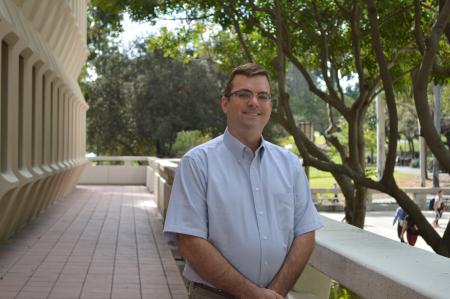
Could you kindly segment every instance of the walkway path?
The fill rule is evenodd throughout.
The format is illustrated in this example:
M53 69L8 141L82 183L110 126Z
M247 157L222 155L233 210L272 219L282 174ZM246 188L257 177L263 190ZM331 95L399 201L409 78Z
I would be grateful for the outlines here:
M366 213L365 224L365 230L390 239L398 241L396 226L397 225L393 226L392 223L394 217L395 211L371 211ZM448 223L450 219L450 212L448 211L443 213L443 218L439 221L440 227L436 228L436 229L440 236L442 236ZM337 221L341 221L344 216L343 212L334 213L328 212L320 212L320 214L327 217ZM416 247L429 251L433 251L431 247L425 242L423 238L419 237L416 244ZM422 211L423 213L430 223L434 220L434 211Z
M12 239L8 244L0 246L0 298L93 298L153 298L157 299L172 298L183 299L188 297L183 281L162 233L162 221L152 197L144 187L128 186L78 186L71 194L51 207Z

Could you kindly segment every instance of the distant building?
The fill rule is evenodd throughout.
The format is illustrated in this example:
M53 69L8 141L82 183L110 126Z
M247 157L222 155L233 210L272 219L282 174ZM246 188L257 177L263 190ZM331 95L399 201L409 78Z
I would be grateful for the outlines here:
M87 162L85 158L85 118L88 107L78 86L77 79L88 53L86 41L86 18L87 0L1 0L0 5L0 36L1 40L0 55L0 241L4 240L55 201L71 191L75 185L83 168Z

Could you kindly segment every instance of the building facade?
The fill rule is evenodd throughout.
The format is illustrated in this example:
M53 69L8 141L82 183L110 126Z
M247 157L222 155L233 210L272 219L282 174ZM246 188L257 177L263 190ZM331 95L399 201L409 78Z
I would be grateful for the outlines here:
M88 108L78 84L77 79L86 59L88 52L86 41L86 13L88 0L0 0L0 36L1 40L0 55L0 242L5 240L55 201L61 198L72 190L87 162L85 158L86 112Z

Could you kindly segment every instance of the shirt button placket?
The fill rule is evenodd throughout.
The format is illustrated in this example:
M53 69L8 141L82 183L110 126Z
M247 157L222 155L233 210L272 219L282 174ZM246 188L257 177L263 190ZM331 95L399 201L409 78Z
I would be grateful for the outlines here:
M261 261L262 265L261 270L261 279L264 280L267 275L269 268L269 263L267 259L266 249L269 244L270 240L268 232L268 224L263 217L265 212L264 211L265 207L264 202L264 195L261 191L261 186L260 175L258 171L258 167L257 163L260 162L255 159L252 164L250 171L251 171L252 181L255 185L254 189L255 199L255 206L258 212L259 217L257 219L260 228L261 250Z

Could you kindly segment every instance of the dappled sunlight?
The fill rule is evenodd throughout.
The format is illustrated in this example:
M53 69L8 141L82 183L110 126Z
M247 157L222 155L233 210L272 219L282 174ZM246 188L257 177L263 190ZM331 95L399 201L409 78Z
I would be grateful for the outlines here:
M157 207L156 203L152 200L145 200L147 201L142 201L137 204L136 206L140 208L147 209L151 208L155 208Z
M129 203L125 203L121 206L130 207L134 207L139 208L145 210L153 209L157 207L156 203L152 200L140 200L137 202Z

